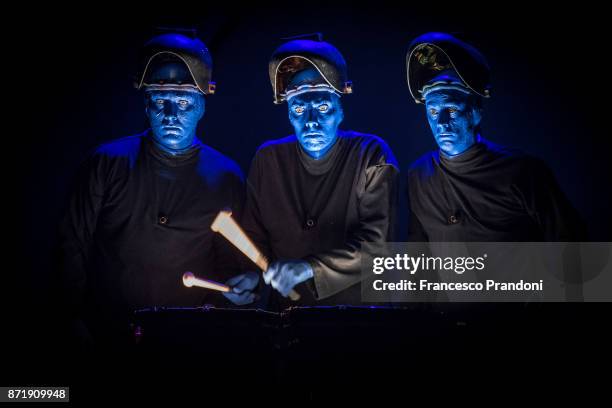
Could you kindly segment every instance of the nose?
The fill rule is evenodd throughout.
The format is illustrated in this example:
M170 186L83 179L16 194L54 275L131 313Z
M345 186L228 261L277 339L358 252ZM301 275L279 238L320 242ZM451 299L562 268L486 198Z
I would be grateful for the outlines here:
M447 130L450 126L451 120L450 113L446 110L442 110L439 114L439 116L437 120L437 125L438 129L442 131Z
M172 122L176 120L177 118L177 106L173 103L168 103L164 105L164 120L167 121Z
M316 114L313 109L307 109L306 112L305 122L305 126L309 129L313 129L317 127L319 125L316 119Z

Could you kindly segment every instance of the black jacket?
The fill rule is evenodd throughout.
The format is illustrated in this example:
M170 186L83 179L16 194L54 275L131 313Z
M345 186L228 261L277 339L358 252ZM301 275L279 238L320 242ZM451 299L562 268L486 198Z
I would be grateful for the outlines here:
M399 170L395 158L386 143L378 137L349 131L340 131L338 140L325 157L319 160L312 159L302 150L295 135L266 143L259 148L252 163L247 183L247 199L243 221L245 231L271 260L284 259L303 259L311 263L314 271L314 278L294 288L303 296L297 304L360 304L360 277L361 243L393 240ZM281 307L286 305L285 299L278 299Z
M427 153L414 163L408 171L408 189L410 212L409 241L448 242L452 241L479 242L579 241L585 238L585 228L577 213L558 186L552 173L542 161L514 149L510 149L482 139L460 156L448 157L438 151Z
M205 302L216 303L224 301L220 294L195 288L183 287L181 277L186 270L199 276L222 282L233 274L232 253L222 238L210 230L210 225L219 210L228 207L240 213L243 197L243 179L240 169L234 162L201 142L183 156L171 156L156 149L148 132L141 135L120 139L103 145L83 164L60 227L61 277L68 306L75 314L102 324L123 324L122 319L135 309L151 306L197 306Z

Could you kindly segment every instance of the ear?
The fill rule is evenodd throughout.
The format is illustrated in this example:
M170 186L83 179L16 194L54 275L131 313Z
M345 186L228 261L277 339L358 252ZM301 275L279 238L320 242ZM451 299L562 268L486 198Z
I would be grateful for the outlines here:
M476 128L480 125L482 118L482 108L477 106L473 106L475 107L472 107L472 113L473 127Z
M200 108L200 112L199 116L198 121L201 120L205 113L206 109L206 99L205 95L201 95L200 104L201 104Z

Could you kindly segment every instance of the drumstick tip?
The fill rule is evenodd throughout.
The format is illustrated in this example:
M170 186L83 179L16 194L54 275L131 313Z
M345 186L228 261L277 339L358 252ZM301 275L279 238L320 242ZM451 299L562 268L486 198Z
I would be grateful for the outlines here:
M188 271L183 274L183 282L184 286L188 287L192 287L193 285L193 281L195 277L193 273Z
M219 229L220 224L223 220L231 217L232 213L233 212L229 209L224 209L226 210L221 210L216 217L211 225L211 229L215 232L219 232L220 228Z

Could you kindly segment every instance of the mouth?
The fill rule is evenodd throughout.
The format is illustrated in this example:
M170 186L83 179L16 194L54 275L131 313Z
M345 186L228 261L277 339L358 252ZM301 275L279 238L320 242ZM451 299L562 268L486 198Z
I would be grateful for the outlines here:
M440 140L451 139L455 138L455 134L453 133L449 133L445 132L447 133L440 133L439 132L438 137Z
M182 129L180 127L172 126L164 126L163 129L164 131L173 132L180 132Z
M312 133L308 133L304 134L304 137L307 138L319 138L323 136L323 134L322 133L310 132Z

